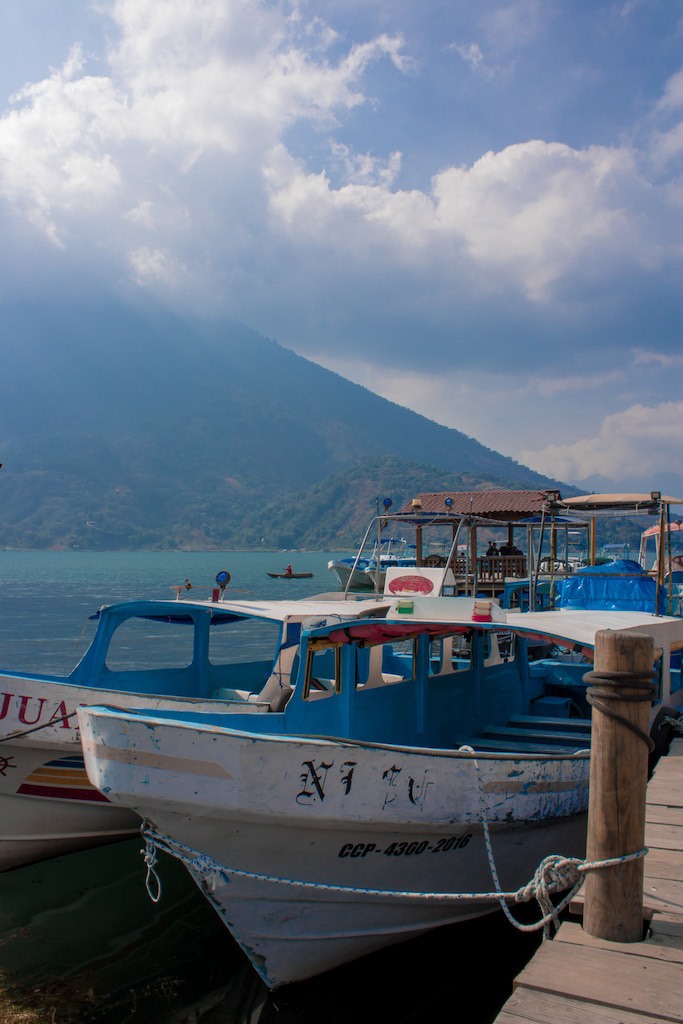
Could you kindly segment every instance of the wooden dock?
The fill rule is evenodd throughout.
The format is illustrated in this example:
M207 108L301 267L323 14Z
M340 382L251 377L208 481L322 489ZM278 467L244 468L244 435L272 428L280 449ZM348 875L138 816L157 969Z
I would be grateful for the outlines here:
M530 962L513 983L513 993L495 1020L495 1024L653 1024L661 1022L683 1022L683 737L672 741L669 753L661 758L647 787L645 843L649 851L644 862L643 910L645 919L652 922L647 936L642 942L620 943L597 939L584 932L580 922L565 921L552 939L543 942ZM570 909L580 915L582 902L580 896Z

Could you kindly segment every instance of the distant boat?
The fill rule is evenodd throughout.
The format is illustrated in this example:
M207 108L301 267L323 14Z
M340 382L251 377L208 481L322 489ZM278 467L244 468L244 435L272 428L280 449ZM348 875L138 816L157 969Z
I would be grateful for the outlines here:
M327 569L336 576L343 589L375 589L379 592L383 591L386 568L400 566L415 566L416 562L414 555L415 545L407 543L404 538L383 538L380 547L380 561L378 570L377 557L378 543L375 539L372 551L367 557L363 557L362 550L355 556L329 560Z
M311 572L296 573L292 572L282 572L278 573L268 572L267 575L272 578L284 578L293 579L311 578L314 574Z

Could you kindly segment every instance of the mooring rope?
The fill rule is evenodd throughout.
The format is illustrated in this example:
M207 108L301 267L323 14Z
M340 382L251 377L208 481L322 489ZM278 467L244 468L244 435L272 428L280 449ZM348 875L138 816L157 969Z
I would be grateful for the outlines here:
M142 851L146 868L146 889L151 900L156 904L162 896L162 885L157 869L157 849L180 860L202 876L214 889L218 880L229 883L232 876L278 884L289 888L320 891L348 895L361 894L365 896L394 899L413 902L446 903L479 902L495 900L500 902L510 922L520 931L536 931L543 927L545 932L552 921L559 927L558 915L570 901L583 883L583 876L587 871L612 866L645 856L648 851L644 849L635 853L599 862L585 862L580 859L551 855L542 861L530 882L515 891L505 893L501 889L495 872L496 891L467 893L429 892L364 888L306 881L228 867L220 864L209 856L166 835L160 834L148 820L142 822L141 832L146 845ZM506 901L528 902L535 897L543 913L542 919L526 926L518 921L510 914ZM552 904L551 895L568 887L572 886L571 891L557 908ZM492 864L492 853L488 863Z
M666 725L670 726L675 732L683 732L683 713L673 717L669 715L664 716L660 724L660 728Z
M583 675L583 681L587 683L586 700L596 710L625 726L646 743L651 753L656 747L650 735L633 722L614 711L603 701L651 703L656 694L656 689L653 682L653 671L638 673L627 671L593 671Z
M41 730L67 721L72 718L78 713L75 709L73 712L59 718L53 719L45 723L33 727L23 731L11 733L0 737L0 742L4 742L9 740L20 739L30 734Z
M489 866L496 890L496 896L505 915L513 926L524 933L543 929L545 938L550 937L550 924L559 929L559 916L582 887L586 872L613 866L644 857L648 852L647 848L620 857L590 862L558 855L549 855L541 861L531 881L513 893L504 893L501 888L492 846L481 769L473 748L466 747L473 755L479 788L480 813ZM537 922L525 925L514 918L508 905L510 899L517 903L528 902L535 897L543 915ZM550 896L566 889L570 890L556 906Z

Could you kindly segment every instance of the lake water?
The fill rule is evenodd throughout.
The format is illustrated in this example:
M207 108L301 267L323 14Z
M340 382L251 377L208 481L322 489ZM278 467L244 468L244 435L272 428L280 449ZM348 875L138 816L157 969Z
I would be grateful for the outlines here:
M476 922L445 929L386 950L312 980L270 994L181 865L171 858L160 856L162 899L154 905L147 895L140 840L133 840L0 874L0 1024L310 1024L432 1024L460 1019L468 1024L490 1024L510 994L513 980L540 943L539 933L520 933L499 913ZM168 597L188 578L198 596L209 595L219 570L230 571L229 592L248 598L306 596L338 589L326 563L337 553L207 552L124 553L0 551L0 667L62 674L70 671L87 646L95 625L89 617L103 604L138 597ZM290 561L295 572L314 572L313 579L271 580L266 573L280 571ZM527 908L526 919L535 919L536 906Z

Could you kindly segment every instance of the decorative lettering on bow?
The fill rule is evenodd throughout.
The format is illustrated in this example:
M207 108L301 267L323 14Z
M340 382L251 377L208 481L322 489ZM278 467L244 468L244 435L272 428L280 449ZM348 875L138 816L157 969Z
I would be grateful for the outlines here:
M70 714L64 700L56 706L45 697L1 692L0 697L0 720L15 721L24 726L47 725L51 723L68 730L73 730L77 727L66 717Z
M296 796L296 802L303 805L311 804L316 800L325 801L325 787L329 770L333 765L333 763L320 762L318 766L312 761L304 761L302 765L303 770L300 776L302 788Z
M383 772L382 778L386 781L387 785L383 805L385 807L394 802L398 797L397 782L403 770L399 767L395 765Z

